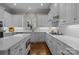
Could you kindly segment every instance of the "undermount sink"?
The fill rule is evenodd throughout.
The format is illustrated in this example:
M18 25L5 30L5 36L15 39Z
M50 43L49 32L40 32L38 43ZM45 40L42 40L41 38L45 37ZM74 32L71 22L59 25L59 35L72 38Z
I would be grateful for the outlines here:
M21 37L25 34L20 35L22 34L17 34L13 36L17 36Z
M55 33L51 33L49 34L56 35L62 35L64 34Z

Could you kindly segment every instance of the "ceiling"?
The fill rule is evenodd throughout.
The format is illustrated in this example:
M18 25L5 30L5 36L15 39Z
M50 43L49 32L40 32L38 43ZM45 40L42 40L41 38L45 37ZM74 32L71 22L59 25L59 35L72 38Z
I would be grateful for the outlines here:
M7 11L13 14L18 14L29 13L27 12L32 13L48 13L50 9L49 10L50 4L51 3L42 3L44 4L40 3L0 3L0 6L4 7L6 11Z

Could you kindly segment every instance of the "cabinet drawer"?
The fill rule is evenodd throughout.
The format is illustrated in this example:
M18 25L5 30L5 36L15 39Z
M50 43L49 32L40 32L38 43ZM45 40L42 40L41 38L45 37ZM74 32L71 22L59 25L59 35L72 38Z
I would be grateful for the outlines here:
M18 55L19 53L19 48L20 44L18 42L17 44L10 48L10 54L13 55Z
M59 47L64 48L65 48L64 45L64 43L58 40L56 42L58 46L59 44Z
M60 49L61 54L66 55L75 55L76 54L76 50L71 47L60 41L57 41L58 48Z
M72 55L76 55L76 50L70 47L66 47L65 50L65 54Z
M70 51L73 50L69 48L69 46L58 40L56 41L57 45L56 47L57 47L56 51L57 49L57 54L60 55L70 55L68 54L72 55L73 53Z

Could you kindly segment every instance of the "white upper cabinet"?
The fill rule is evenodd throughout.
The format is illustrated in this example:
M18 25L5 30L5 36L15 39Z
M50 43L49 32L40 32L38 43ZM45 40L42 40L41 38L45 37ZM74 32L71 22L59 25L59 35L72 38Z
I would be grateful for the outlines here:
M52 4L50 7L50 12L48 13L48 17L49 19L53 19L53 17L58 16L58 4Z
M66 3L66 16L67 20L66 18L67 22L67 25L74 24L74 19L76 15L75 10L76 12L75 8L76 9L75 7L76 5L72 3L68 3L67 5Z
M59 4L55 3L56 4L51 4L50 8L50 12L48 14L48 22L52 24L50 25L56 27L58 26L58 21L59 13L59 9L58 11Z
M48 14L48 20L53 19L53 11L51 9Z
M6 27L10 25L11 25L11 23L12 17L10 16L13 16L2 8L0 8L0 21L3 21L3 25Z
M0 21L4 21L4 11L0 6Z
M67 3L66 6L66 18L69 19L74 19L75 15L76 15L75 12L75 4L73 3Z
M59 11L58 13L58 8L59 4L54 4L52 5L53 17L58 15Z
M5 11L4 14L4 18L5 22L4 20L4 26L8 27L8 26L12 25L12 15Z
M77 19L79 19L79 3L76 4L77 8L77 11L76 9L77 12L76 11L77 14Z
M59 18L62 19L66 19L66 4L62 3L58 5L60 6L58 8L59 14Z
M75 23L75 24L79 24L79 3L74 4L76 5L76 10L75 8L76 12L75 11L76 15L74 19Z
M15 27L22 27L23 26L22 21L23 23L23 15L12 15L12 25Z
M74 24L74 20L76 16L76 4L72 3L62 3L64 4L60 4L59 9L60 22L60 23L64 23L61 25L65 24L63 25L69 25Z
M78 12L79 8L79 3L59 3L57 4L52 4L50 8L51 9L48 15L50 16L49 19L52 19L54 22L54 18L56 18L57 18L59 22L60 24L61 22L60 27L62 25L66 25L79 24L79 10ZM58 15L58 18L57 17ZM56 20L57 19L55 19L55 20Z

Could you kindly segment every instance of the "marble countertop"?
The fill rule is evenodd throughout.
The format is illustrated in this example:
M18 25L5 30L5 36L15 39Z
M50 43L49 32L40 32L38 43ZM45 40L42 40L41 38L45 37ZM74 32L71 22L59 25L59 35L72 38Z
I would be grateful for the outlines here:
M79 38L74 37L66 35L53 35L47 32L46 33L59 40L73 48L79 51Z
M51 36L59 40L73 48L79 51L79 38L74 37L66 35L53 35L48 32L49 29L47 28L41 28L43 29L38 29L34 32L45 32ZM0 39L0 50L7 50L8 49L13 45L21 40L26 36L31 35L29 34L18 34L13 36L7 37L3 37L5 38ZM16 38L16 39L15 40L15 38Z
M20 31L10 32L8 31L3 33L11 33L22 32L33 32L31 30L28 30L24 31Z
M4 51L7 50L14 45L22 40L24 39L22 38L24 38L30 35L31 34L19 34L15 35L2 38L0 38L0 51Z

